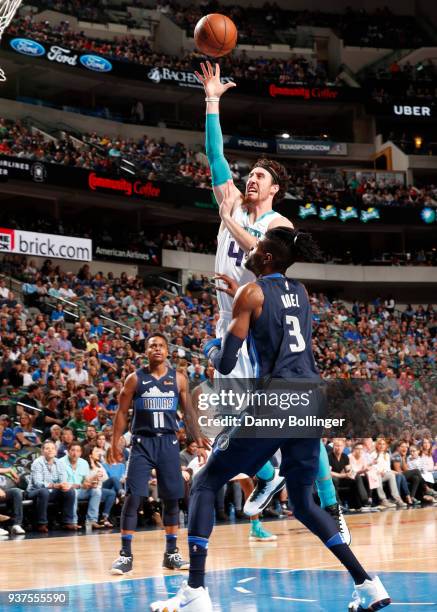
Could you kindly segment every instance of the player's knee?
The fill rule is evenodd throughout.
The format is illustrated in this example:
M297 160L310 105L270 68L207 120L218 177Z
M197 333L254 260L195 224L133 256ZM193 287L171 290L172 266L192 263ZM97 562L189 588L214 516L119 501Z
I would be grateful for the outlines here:
M289 487L289 499L293 507L293 511L296 518L299 520L303 517L307 516L311 511L315 505L312 494L312 487L305 487L301 488L297 486L293 487Z
M173 526L178 525L179 521L179 505L178 500L163 500L163 522L164 526Z
M122 517L126 520L136 519L139 506L141 501L141 496L135 495L128 493L125 497L122 513ZM124 529L128 529L126 526Z

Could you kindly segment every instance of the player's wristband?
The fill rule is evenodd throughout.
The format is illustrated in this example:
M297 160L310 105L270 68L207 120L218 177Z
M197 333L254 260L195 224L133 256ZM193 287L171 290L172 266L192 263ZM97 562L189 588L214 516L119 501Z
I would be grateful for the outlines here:
M226 375L230 373L234 368L237 362L238 357L238 353L243 343L243 340L237 337L230 332L227 332L223 341L222 347L218 352L216 349L211 357L212 362L214 366L221 374Z
M210 359L212 358L213 354L221 349L221 339L219 338L214 338L206 343L203 350L204 353L207 358Z
M207 102L219 102L220 100L220 98L218 97L206 97L205 100Z

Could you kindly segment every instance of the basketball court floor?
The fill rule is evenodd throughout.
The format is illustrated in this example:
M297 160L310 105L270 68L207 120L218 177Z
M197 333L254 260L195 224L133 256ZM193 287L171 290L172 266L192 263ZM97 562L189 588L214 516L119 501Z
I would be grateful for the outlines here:
M50 610L93 611L147 611L149 602L158 599L164 599L175 593L187 574L163 571L161 567L164 539L162 530L139 531L134 540L134 571L126 577L111 577L107 571L119 550L119 535L115 533L98 533L90 535L8 540L0 542L1 558L0 586L1 592L0 610L14 611L44 610L48 606L17 602L17 592L48 593L63 593L69 601L62 606L51 606ZM278 542L248 544L248 523L220 525L214 529L209 548L207 583L217 612L345 612L353 589L352 581L333 556L298 521L285 519L268 522L268 529L278 535ZM368 571L380 575L393 600L393 611L401 612L437 611L437 509L432 507L418 510L387 511L377 514L351 515L347 517L352 534L352 548ZM186 529L180 531L179 547L186 558Z

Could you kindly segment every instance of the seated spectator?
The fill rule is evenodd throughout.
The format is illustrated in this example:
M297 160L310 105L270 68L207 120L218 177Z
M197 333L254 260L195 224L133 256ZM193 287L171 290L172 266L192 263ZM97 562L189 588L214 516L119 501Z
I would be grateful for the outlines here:
M102 463L103 467L107 473L108 477L120 482L121 485L124 485L126 479L125 475L126 471L126 464L116 462L113 456L111 447L111 443L105 442L108 444L106 452L106 456ZM121 500L125 495L124 489L119 489L118 493ZM98 438L101 436L99 434Z
M21 480L15 469L10 467L0 468L0 501L5 501L12 509L12 522L11 535L22 535L26 533L22 526L23 518L23 491L17 486ZM7 535L7 531L0 529L0 535Z
M19 416L24 413L29 414L33 424L38 417L39 412L41 409L41 399L42 395L40 386L36 383L33 383L28 386L27 394L17 403L17 415ZM31 408L36 408L39 410L34 410Z
M50 435L49 439L54 442L57 451L57 453L61 445L61 441L62 429L59 424L53 424L50 428Z
M76 357L74 361L75 367L69 370L68 376L68 380L74 381L77 385L88 384L88 375L87 371L83 367L83 359L80 357Z
M73 350L73 346L71 341L69 338L68 332L66 329L62 329L60 334L59 341L59 347L60 351L64 352L66 351L70 352Z
M396 506L403 507L407 507L400 497L396 482L395 475L390 466L390 459L389 455L377 454L373 450L367 457L364 453L364 447L362 443L355 443L354 450L350 456L350 461L353 471L358 470L361 465L367 476L370 488L374 490L379 501L379 505L385 508L391 508ZM395 503L391 503L387 498L383 486L386 481L388 483L390 494Z
M81 443L83 448L86 449L90 449L96 444L97 432L96 426L88 422L86 429L85 439Z
M425 437L422 442L420 450L420 456L422 460L422 464L425 472L432 473L433 481L429 480L430 484L432 484L435 490L437 487L437 462L434 462L432 450L432 444L430 439Z
M93 419L92 423L96 428L99 432L100 431L107 425L111 425L112 427L112 422L110 418L108 416L107 412L104 408L100 408L97 413L97 417Z
M20 417L20 424L14 428L14 433L16 442L18 445L18 449L26 446L37 446L41 444L41 440L38 434L32 427L31 419L28 414L22 414Z
M52 441L48 440L42 445L42 455L33 461L31 468L31 473L30 480L27 491L27 498L35 500L37 513L37 531L44 533L48 533L48 521L47 512L49 500L56 503L62 503L63 511L64 528L70 531L76 531L79 526L74 521L75 492L67 481L67 477L65 465L61 460L56 458L56 449L55 445Z
M68 421L67 426L73 430L74 436L77 440L81 441L85 439L87 427L88 425L87 421L83 419L83 411L81 407L77 406L74 411L74 417Z
M87 458L91 470L90 473L90 477L92 481L96 483L96 487L101 489L103 508L101 524L105 527L112 528L113 526L109 519L110 513L116 499L117 494L122 490L122 486L120 482L113 478L109 478L100 460L100 449L95 445L89 452Z
M57 450L57 458L63 458L67 453L69 445L73 442L75 436L72 428L67 426L62 429L61 436L60 444Z
M426 469L426 465L424 461L424 457L420 455L418 447L414 445L410 445L409 450L409 455L407 459L407 464L409 469L413 470L417 469L419 471L422 478L425 482L427 484L426 489L426 493L429 495L434 495L434 480L433 471L429 471Z
M406 441L401 441L396 444L396 450L392 457L393 467L394 470L399 473L403 473L408 483L408 484L414 504L415 499L424 505L431 503L433 503L434 498L430 495L427 494L427 486L418 469L409 469L408 464L408 453L409 445Z
M0 447L4 447L13 448L15 443L15 435L13 430L10 426L11 422L9 415L3 413L0 417Z
M103 431L99 433L98 433L96 437L95 442L96 447L100 449L100 460L103 464L105 462L106 458L107 451L110 446L110 444L106 439L105 433Z
M54 424L61 426L63 422L58 409L59 401L59 392L54 392L49 395L47 399L47 404L44 409L44 435L49 437L50 433L50 427Z
M94 529L100 529L104 526L98 523L99 514L99 508L102 496L102 489L97 486L97 480L90 477L90 468L88 462L81 458L82 450L80 443L73 441L69 446L67 454L61 460L65 465L67 476L67 480L71 485L76 494L74 509L74 518L73 523L78 525L78 519L77 510L79 501L88 500L88 505L86 517L86 525Z
M53 310L50 317L52 322L55 323L60 321L63 322L65 318L65 315L63 305L60 303L58 303L55 310Z
M394 475L396 480L397 490L399 494L403 494L408 505L412 505L413 503L408 487L408 483L403 474L399 474L392 469L391 456L388 450L387 441L383 438L377 438L375 445L375 450L370 453L370 458L373 462L384 483L384 477L388 472ZM405 507L405 504L401 505L393 493L393 489L391 487L390 489L392 497L398 507ZM402 500L399 495L400 502Z
M368 496L367 492L364 493L357 483L350 465L349 457L343 451L345 447L345 440L341 438L334 438L332 452L328 454L333 482L341 504L346 497L350 502L351 506L356 509L361 509L364 505L368 505Z
M90 422L97 417L97 412L99 405L99 401L97 395L91 395L90 398L89 404L84 408L83 413L83 418L88 422Z

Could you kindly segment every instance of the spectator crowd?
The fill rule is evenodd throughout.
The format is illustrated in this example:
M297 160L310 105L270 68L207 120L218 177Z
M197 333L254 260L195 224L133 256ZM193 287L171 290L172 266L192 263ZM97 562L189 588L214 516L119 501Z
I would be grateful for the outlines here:
M165 138L155 139L145 135L139 138L112 137L95 132L88 134L69 134L65 131L56 139L22 122L0 118L0 154L26 159L88 169L115 174L119 173L121 160L126 160L134 164L137 174L148 180L159 180L171 182L180 182L186 185L205 189L211 187L210 171L204 154L179 142L170 145ZM319 171L312 163L305 163L302 167L292 166L288 168L290 177L289 198L324 206L330 204L337 206L361 205L366 206L437 206L437 187L434 183L424 186L404 185L378 177L377 172L373 178L353 176L347 181L341 172L328 175ZM230 164L233 180L242 188L248 169L247 163L233 160Z
M181 57L154 52L148 39L129 35L114 38L113 40L91 39L82 32L74 30L67 20L55 25L45 21L38 21L37 17L27 16L23 18L16 17L7 30L10 35L31 37L41 43L60 44L75 50L93 52L115 60L134 63L153 68L169 68L174 70L191 72L199 67L199 63L205 58L197 52L187 53ZM278 80L281 84L296 83L306 83L314 85L324 85L329 81L325 66L322 62L311 62L304 55L291 54L288 59L273 58L269 59L262 57L251 59L244 52L240 55L229 55L221 59L221 66L224 73L231 78L255 80Z
M211 13L225 13L234 20L238 28L240 41L249 44L265 45L287 41L286 34L300 26L331 27L348 45L393 48L416 48L428 44L429 38L412 16L395 15L388 7L379 8L372 12L362 9L348 7L341 13L331 13L314 10L297 11L281 8L274 2L267 2L261 7L244 7L237 5L223 5L216 0L207 0L199 4L182 5L172 0L157 0L156 4L142 0L133 0L128 6L139 8L152 8L174 20L175 23L191 34L197 22L203 15ZM129 27L139 27L142 19L127 8L123 14L119 4L115 4L111 8L111 2L101 2L98 7L91 6L83 0L38 0L35 4L42 9L47 8L75 16L81 19L105 23L112 21L125 24Z
M54 522L76 532L83 521L89 529L112 528L123 496L124 463L115 463L108 449L112 434L112 422L122 384L128 374L143 364L147 338L158 330L169 340L169 363L187 376L193 387L213 375L201 356L203 342L214 336L218 316L217 301L206 279L193 277L180 296L155 287L146 288L140 278L91 273L86 263L76 274L64 271L47 259L40 269L34 261L11 255L9 265L13 277L20 279L19 293L0 280L0 374L1 388L0 447L8 449L16 459L0 470L0 499L11 516L11 532L18 535L23 529L22 499L34 501L34 527L45 534ZM371 408L387 424L386 431L390 435L396 422L399 435L388 440L388 448L369 439L334 440L330 458L339 498L352 509L388 508L434 503L437 423L436 367L437 317L433 305L412 307L399 311L392 296L369 304L355 302L350 308L321 294L311 296L314 325L314 352L324 379L364 385L375 385L379 393ZM145 500L151 519L159 525L159 503L153 478L150 499ZM178 436L182 452L195 455L193 442L186 439L182 416ZM278 498L269 510L273 516L284 510ZM241 508L241 493L231 490L236 509ZM127 457L130 437L128 433L120 442ZM20 460L25 452L32 459L31 468ZM219 515L226 519L223 497ZM63 512L53 517L53 509ZM183 477L189 483L190 473Z

